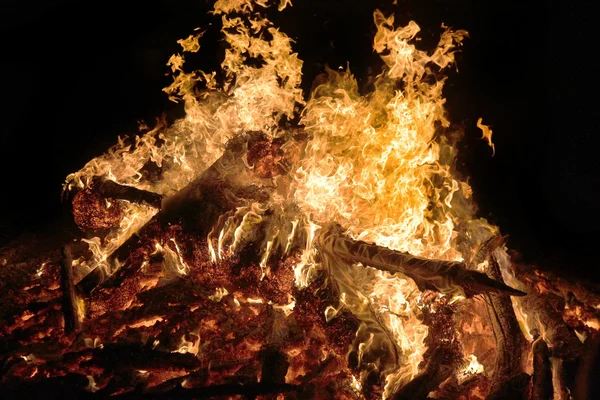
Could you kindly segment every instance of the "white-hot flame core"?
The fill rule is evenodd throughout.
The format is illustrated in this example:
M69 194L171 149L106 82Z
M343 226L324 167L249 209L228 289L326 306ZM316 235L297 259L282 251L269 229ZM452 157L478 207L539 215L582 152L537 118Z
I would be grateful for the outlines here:
M472 375L482 373L484 372L484 366L480 363L475 355L471 354L469 357L469 362L466 368L464 369L463 374L466 375Z

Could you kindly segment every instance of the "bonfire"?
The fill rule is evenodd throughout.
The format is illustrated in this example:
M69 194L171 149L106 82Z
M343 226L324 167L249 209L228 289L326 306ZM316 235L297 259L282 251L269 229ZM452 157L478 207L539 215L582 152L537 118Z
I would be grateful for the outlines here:
M174 81L164 90L171 100L184 104L185 116L171 124L160 118L153 127L142 125L138 136L120 138L116 145L66 178L63 197L70 202L80 236L52 249L36 249L36 243L13 243L2 250L1 284L11 297L2 302L0 389L8 398L39 393L57 397L234 398L287 399L465 399L570 398L578 385L574 373L584 360L584 344L599 334L599 290L516 262L499 228L478 216L468 181L456 168L457 146L462 134L451 128L442 93L446 73L468 32L445 28L435 48L419 48L417 22L398 27L393 18L375 10L373 48L382 58L384 69L375 77L368 93L361 93L351 70L326 70L306 96L300 89L302 62L293 50L294 42L265 17L267 7L288 8L291 1L218 0L213 11L227 47L219 71L187 70L185 56L201 49L202 26L180 41L181 51L167 61ZM493 152L492 130L480 119L477 124Z

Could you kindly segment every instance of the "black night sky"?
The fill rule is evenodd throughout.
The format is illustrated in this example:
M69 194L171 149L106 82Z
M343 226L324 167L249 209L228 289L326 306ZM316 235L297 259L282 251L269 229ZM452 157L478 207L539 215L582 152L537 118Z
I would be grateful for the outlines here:
M370 48L373 34L372 13L377 6L387 13L395 11L399 24L413 19L422 27L423 43L437 39L441 23L471 33L458 59L458 73L451 73L446 90L450 119L467 130L461 149L462 168L470 175L481 215L498 224L509 237L509 246L521 251L528 260L549 268L569 269L576 276L600 282L596 251L600 243L600 182L597 149L592 143L597 130L597 67L593 63L597 36L593 11L583 2L531 2L498 0L399 0L395 6L388 2L360 0L293 0L294 6L279 14L274 10L268 14L282 30L297 41L295 49L304 61L305 92L326 64L335 68L348 63L364 85L372 67L377 73L378 57ZM0 145L1 196L0 219L0 245L22 233L47 229L63 230L69 209L61 203L61 185L65 176L114 144L118 135L135 133L138 119L150 122L165 111L171 119L181 115L181 107L169 102L161 90L170 80L165 75L167 58L179 49L176 40L187 36L196 27L219 22L207 14L211 1L119 1L8 1L0 6L2 114ZM204 37L199 67L210 69L218 64L221 47L216 26ZM493 128L496 151L494 158L475 125L479 116Z

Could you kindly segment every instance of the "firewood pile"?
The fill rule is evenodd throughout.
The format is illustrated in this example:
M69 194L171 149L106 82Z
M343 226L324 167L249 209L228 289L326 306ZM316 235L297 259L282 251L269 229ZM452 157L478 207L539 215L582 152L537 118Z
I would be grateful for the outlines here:
M375 9L373 48L383 61L383 71L370 79L366 94L360 92L357 79L349 71L327 69L306 97L302 91L302 62L292 48L293 41L262 14L274 1L218 0L213 7L225 48L219 71L185 70L183 58L200 50L201 29L178 41L182 49L166 63L174 81L164 90L174 102L182 101L186 116L168 124L164 118L153 127L141 126L142 135L126 138L67 177L64 187L65 203L70 205L72 228L58 226L49 234L17 238L0 250L0 398L178 398L259 399L591 399L598 394L588 393L599 351L600 287L522 263L506 246L499 229L478 216L471 188L456 166L460 133L452 128L443 105L443 70L454 64L454 54L468 33L443 27L437 48L419 49L416 22L396 28L393 17ZM493 151L492 130L477 122ZM291 2L282 0L274 8L284 10Z

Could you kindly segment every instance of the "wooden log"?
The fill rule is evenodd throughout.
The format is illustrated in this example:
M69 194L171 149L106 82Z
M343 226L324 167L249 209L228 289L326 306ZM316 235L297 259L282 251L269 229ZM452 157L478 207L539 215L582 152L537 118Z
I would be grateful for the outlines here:
M371 267L392 273L399 272L413 279L422 291L428 289L448 294L458 294L470 296L479 293L488 293L505 294L515 296L524 296L525 293L505 285L502 281L491 279L483 273L465 268L464 263L425 259L364 242L351 239L341 234L341 230L333 227L321 231L317 234L314 244L320 251L354 263L358 262Z
M248 144L256 134L241 135L234 140L230 141L222 156L196 179L180 191L172 196L162 199L161 211L152 218L137 234L132 236L109 257L107 261L114 264L117 259L124 260L135 247L139 246L139 237L152 230L155 224L166 226L172 224L180 225L189 231L193 231L200 236L206 236L215 224L220 216L231 210L235 209L246 201L265 201L270 195L259 188L266 185L266 181L252 174L249 168L242 160L247 150ZM101 268L95 268L76 285L83 291L88 294L108 278ZM129 273L136 272L132 270L125 273L119 273L109 278L117 284Z
M496 341L496 357L490 390L487 399L492 400L525 398L529 377L524 371L527 352L527 342L520 329L510 298L489 293L483 296L485 301ZM503 281L499 266L494 258L490 258L486 271L492 278L498 281Z
M547 344L539 332L534 332L534 341L532 345L533 361L532 390L532 400L549 400L553 398L552 371L550 360L550 351Z
M65 328L65 333L70 334L70 333L81 330L81 323L78 311L78 298L77 291L74 284L73 277L73 259L69 245L65 245L62 249L61 272L61 284L63 296L62 303L62 307L64 316Z
M573 331L569 329L561 314L552 304L565 304L564 299L560 296L548 291L543 294L539 293L535 286L530 286L520 280L528 281L526 277L516 276L513 275L510 283L520 290L528 291L529 295L514 300L527 316L527 322L530 329L537 329L544 332L544 336L552 352L552 357L560 358L565 361L576 361L582 354L583 346L581 342ZM513 264L511 267L515 271L521 270Z

